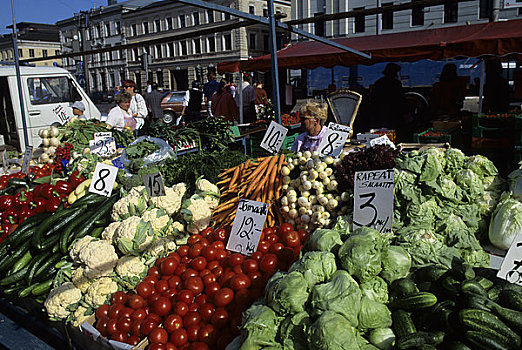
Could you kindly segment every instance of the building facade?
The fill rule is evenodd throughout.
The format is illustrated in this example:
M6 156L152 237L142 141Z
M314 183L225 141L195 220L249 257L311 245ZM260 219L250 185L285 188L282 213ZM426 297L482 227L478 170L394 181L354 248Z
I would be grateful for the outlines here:
M22 22L17 24L18 41L17 42L19 59L47 57L60 54L61 50L59 35L59 31L58 26L38 23ZM13 45L12 34L5 34L0 37L0 61L14 62ZM61 64L61 59L48 60L35 62L36 66L51 66ZM12 28L11 25L6 28Z

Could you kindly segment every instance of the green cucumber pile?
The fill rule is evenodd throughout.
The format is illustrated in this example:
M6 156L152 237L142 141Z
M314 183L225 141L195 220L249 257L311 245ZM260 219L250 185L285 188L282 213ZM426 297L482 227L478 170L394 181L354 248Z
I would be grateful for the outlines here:
M405 278L394 281L390 287L390 302L388 306L392 311L393 329L396 336L396 348L401 350L406 349L425 349L469 350L473 349L497 350L521 349L522 319L522 287L507 282L496 277L496 271L488 269L475 269L459 260L454 259L451 269L438 265L430 265L417 270L411 278Z
M98 237L109 222L112 208L114 204L120 197L117 191L109 198L95 194L89 194L83 197L67 208L61 207L52 215L48 213L36 214L27 219L6 239L0 243L0 287L5 294L25 297L32 295L38 302L43 302L61 269L70 265L68 261L68 252L73 242L87 235Z

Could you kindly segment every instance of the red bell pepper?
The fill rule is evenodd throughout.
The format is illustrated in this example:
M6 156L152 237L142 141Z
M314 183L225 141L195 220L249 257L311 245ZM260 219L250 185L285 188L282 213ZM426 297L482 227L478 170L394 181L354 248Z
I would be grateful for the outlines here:
M21 209L18 214L19 219L19 223L23 222L24 219L29 217L33 215L34 213L34 211L27 205L22 208Z
M84 176L80 174L78 170L74 170L76 171L72 172L68 179L68 181L71 185L74 190L78 185L86 180Z
M33 209L35 213L42 213L46 212L46 200L40 197L41 198L33 198L32 205L33 205Z
M29 190L24 190L14 196L13 207L16 210L21 210L24 206L28 206L30 203L32 198L32 194Z
M49 199L48 199L45 205L46 207L46 211L50 213L55 213L58 208L61 202L61 199L58 197L53 197Z
M55 190L60 194L69 194L73 190L72 186L69 182L62 180L58 180L55 185Z
M46 183L47 184L42 184L41 187L38 192L38 197L41 197L46 199L50 199L54 197L55 197L55 189L53 185Z
M9 195L2 195L4 196L0 196L0 209L1 211L5 211L12 208L13 207L14 197Z
M13 208L9 209L4 212L4 216L2 220L2 224L14 224L18 222L18 214Z

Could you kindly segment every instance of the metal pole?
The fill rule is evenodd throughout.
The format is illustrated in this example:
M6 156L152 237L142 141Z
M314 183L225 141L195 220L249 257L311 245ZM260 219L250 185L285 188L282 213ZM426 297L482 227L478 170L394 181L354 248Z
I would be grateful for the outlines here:
M243 124L244 117L242 116L244 115L243 110L243 72L241 71L239 71L239 80L238 89L236 90L236 94L239 94L238 98L239 102L239 113L240 119L239 123L242 124Z
M17 79L18 92L22 122L24 135L24 139L25 147L22 151L30 145L29 142L28 131L24 104L22 88L20 70L18 50L17 41L17 32L15 16L14 7L14 0L11 0L12 11L13 29L13 37L12 35L13 43L13 47L15 62L15 67Z
M274 14L274 0L268 0L268 11L269 21L270 41L271 62L272 70L273 94L273 101L276 120L277 123L281 123L280 97L278 68L277 51L276 28L276 22Z
M86 11L80 11L80 30L81 38L82 52L85 51L86 30L88 30L88 12ZM90 91L90 78L88 68L87 56L84 54L82 54L83 69L84 73L85 85L85 90L88 95ZM81 24L81 15L84 14L85 16L85 26L84 28Z
M500 3L501 3L500 0L492 0L492 11L491 15L490 22L495 22L499 21Z
M483 96L485 77L485 60L481 60L480 82L479 89L479 97L478 114L481 114L483 109L482 107L483 101Z
M149 54L145 51L143 56L144 62L144 67L146 76L146 80L148 83L149 79L149 72L148 59Z

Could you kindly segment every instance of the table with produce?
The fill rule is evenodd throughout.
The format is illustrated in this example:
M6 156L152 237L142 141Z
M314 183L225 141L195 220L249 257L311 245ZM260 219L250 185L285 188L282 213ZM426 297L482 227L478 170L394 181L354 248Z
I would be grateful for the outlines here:
M103 123L79 120L40 132L44 152L26 174L18 171L0 177L0 299L19 305L28 299L44 310L50 325L62 324L75 348L110 349L333 349L360 350L423 349L521 349L522 315L521 256L515 256L514 267L505 278L496 277L499 267L490 268L490 252L508 257L522 241L522 168L502 179L492 161L480 155L467 156L457 148L428 148L406 152L383 145L342 151L338 157L319 157L318 152L280 153L255 159L230 148L234 140L228 123L210 118L180 130L157 123L149 126L146 135L135 138L129 131L108 130ZM357 172L390 169L393 174L393 221L390 231L354 225L354 179ZM243 255L230 241L251 236L246 228L253 219L240 216L239 208L255 202L268 204L254 249ZM103 154L96 148L95 135L109 132L116 147L112 155ZM177 154L185 144L198 144L196 152ZM89 334L88 344L75 343L74 334ZM99 182L104 184L104 195L96 193ZM114 175L113 183L99 169Z

